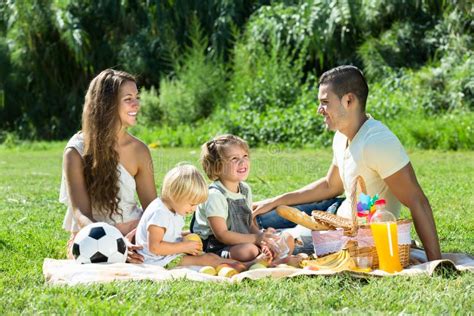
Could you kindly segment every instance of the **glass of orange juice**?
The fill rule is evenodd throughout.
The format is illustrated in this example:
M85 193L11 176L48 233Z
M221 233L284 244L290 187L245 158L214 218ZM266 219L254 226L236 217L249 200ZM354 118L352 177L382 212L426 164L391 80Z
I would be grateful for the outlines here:
M379 223L371 223L370 225L373 236L375 242L377 254L379 259L379 268L384 271L391 273L398 272L402 270L399 257L398 249L397 226L396 222L383 222Z
M393 214L384 209L384 203L380 203L377 207L378 208L372 217L370 225L374 240L379 261L379 269L391 273L398 272L402 270L399 257L398 246L398 236L396 220Z

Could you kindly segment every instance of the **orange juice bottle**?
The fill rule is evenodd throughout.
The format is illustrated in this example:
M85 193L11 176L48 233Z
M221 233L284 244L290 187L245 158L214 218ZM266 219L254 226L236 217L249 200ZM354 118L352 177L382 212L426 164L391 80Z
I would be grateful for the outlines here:
M370 225L374 240L379 261L379 268L384 271L391 273L397 272L402 270L399 257L398 248L398 237L396 219L393 214L385 210L385 201L380 199L376 205L377 210L372 217Z

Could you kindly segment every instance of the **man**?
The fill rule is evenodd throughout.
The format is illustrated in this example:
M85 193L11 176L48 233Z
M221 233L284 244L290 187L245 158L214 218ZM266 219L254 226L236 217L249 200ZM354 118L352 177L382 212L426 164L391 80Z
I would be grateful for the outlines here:
M384 125L368 116L365 111L365 107L368 94L368 87L362 72L354 66L340 66L324 73L319 80L319 102L318 113L324 116L325 125L329 130L336 131L333 142L333 160L326 176L298 190L253 204L254 216L261 227L287 228L291 226L287 221L278 216L273 209L280 205L292 205L309 214L314 209L333 211L341 216L350 217L351 211L350 191L355 178L360 175L364 178L369 196L377 194L387 201L387 209L398 218L402 203L410 209L416 230L424 246L428 259L433 260L441 258L440 248L435 223L430 205L417 181L413 168L403 147L395 135ZM346 199L334 198L345 192Z

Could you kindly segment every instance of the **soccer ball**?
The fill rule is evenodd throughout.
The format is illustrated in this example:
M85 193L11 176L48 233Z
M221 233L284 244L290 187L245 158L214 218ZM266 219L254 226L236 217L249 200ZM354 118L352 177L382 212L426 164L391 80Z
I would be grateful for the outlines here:
M118 229L104 222L99 222L95 223L92 223L81 229L74 239L72 250L73 255L77 262L82 263L125 263L127 258L127 249L124 237Z

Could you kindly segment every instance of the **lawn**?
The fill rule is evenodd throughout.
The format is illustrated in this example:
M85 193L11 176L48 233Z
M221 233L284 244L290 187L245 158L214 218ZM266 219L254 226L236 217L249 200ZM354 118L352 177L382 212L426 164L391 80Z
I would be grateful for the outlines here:
M319 277L303 277L295 279L247 281L240 284L221 284L180 281L157 283L147 281L71 287L46 286L42 273L43 258L65 258L64 248L68 235L61 228L65 207L58 202L63 142L46 145L12 149L0 148L0 314L70 314L141 314L146 313L187 314L191 313L212 314L259 314L308 313L327 314L338 312L356 314L368 313L419 314L474 314L474 274L448 275L439 274L432 277L416 277L374 278L367 280L355 279L349 276ZM420 182L433 207L443 252L458 251L474 254L474 200L472 180L474 173L474 152L413 151L409 154ZM252 168L250 180L256 200L299 187L325 174L331 160L330 150L291 150L279 147L253 151L252 156ZM197 165L199 149L153 149L152 153L155 165L155 177L158 188L165 171L180 161L188 161ZM405 209L402 214L407 217L409 213Z

